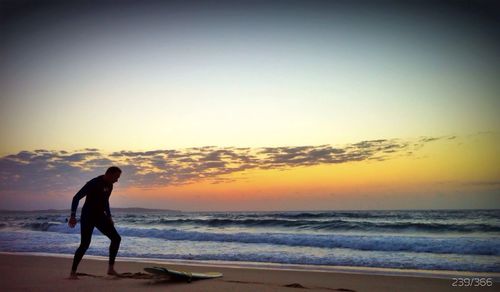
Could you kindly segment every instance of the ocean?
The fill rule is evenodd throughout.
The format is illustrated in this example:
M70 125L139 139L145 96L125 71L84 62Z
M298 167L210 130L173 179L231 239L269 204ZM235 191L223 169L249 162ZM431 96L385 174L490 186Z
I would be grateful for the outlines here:
M144 258L166 260L292 264L311 266L335 266L479 272L500 272L500 210L449 210L373 211L269 212L172 212L136 210L136 211L113 211L115 225L122 238L118 258ZM55 211L25 212L1 211L0 216L0 252L34 252L72 255L78 246L80 239L80 226L70 229L66 223L68 212ZM96 229L87 255L108 256L109 240Z

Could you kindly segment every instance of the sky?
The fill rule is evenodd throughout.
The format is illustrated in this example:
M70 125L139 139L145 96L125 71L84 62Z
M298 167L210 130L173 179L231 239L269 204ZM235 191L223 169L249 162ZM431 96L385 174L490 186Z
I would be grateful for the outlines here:
M124 171L111 196L111 207L147 207L190 211L416 209L471 208L500 208L500 159L498 153L500 138L500 54L500 13L492 1L200 1L0 1L0 209L67 209L79 188L113 164Z

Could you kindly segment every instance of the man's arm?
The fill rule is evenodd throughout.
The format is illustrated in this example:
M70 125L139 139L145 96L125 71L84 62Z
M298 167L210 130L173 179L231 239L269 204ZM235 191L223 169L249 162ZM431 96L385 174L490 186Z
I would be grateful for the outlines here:
M107 217L111 218L111 214L110 209L109 200L112 190L112 188L105 202L104 209L105 207L105 212Z
M80 200L87 195L91 188L91 186L89 182L87 182L77 193L73 198L71 208L71 217L75 217L76 215L77 208Z

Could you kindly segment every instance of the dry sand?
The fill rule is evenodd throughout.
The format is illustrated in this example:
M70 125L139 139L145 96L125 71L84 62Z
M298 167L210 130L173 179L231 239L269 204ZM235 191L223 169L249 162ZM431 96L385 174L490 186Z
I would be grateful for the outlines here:
M427 292L440 291L499 291L500 282L493 283L493 287L453 287L451 278L445 279L405 276L392 276L331 272L299 271L246 268L230 268L226 267L194 266L174 264L167 266L174 269L194 271L215 271L224 273L224 278L194 281L190 283L173 279L156 279L151 275L144 272L143 268L160 265L143 262L137 262L117 261L115 269L123 275L119 277L106 275L107 261L84 258L81 263L79 269L80 276L78 280L67 280L71 264L70 258L16 254L0 254L0 286L2 291L17 291L21 290L40 291L186 291L247 291L251 292L264 291L345 291L370 292L385 291L423 291Z

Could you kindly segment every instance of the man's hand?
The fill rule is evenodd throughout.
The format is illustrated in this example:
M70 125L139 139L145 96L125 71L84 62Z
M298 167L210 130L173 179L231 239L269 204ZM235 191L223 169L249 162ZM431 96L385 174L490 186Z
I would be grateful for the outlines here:
M76 226L77 222L76 218L75 216L71 216L68 222L68 226L71 228L74 228Z

